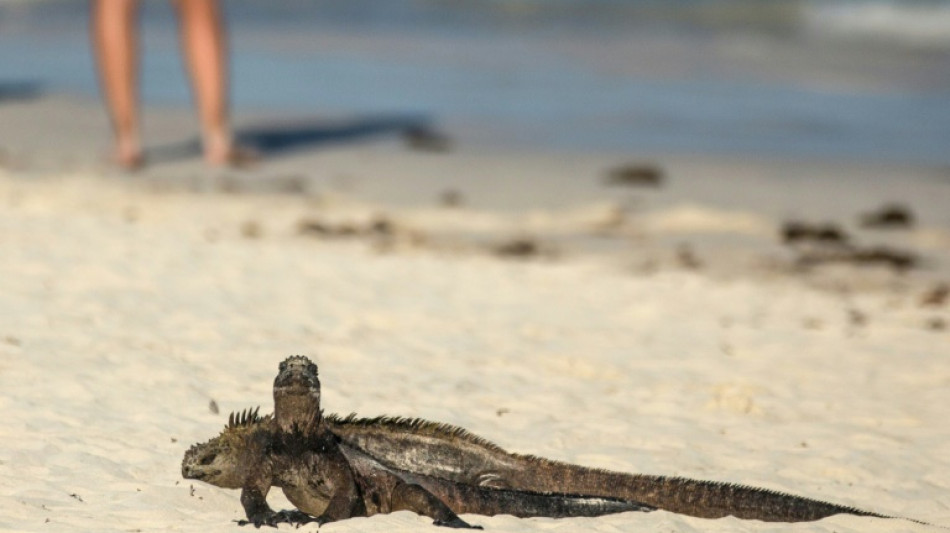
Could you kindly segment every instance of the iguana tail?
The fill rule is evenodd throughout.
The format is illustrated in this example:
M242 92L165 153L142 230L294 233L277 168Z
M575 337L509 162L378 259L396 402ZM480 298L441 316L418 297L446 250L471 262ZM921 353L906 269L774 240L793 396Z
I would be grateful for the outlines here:
M535 458L524 458L534 466L533 471L511 472L506 481L511 488L554 489L566 492L638 501L667 511L705 518L718 518L728 516L766 521L789 522L813 521L837 514L846 514L884 518L888 517L854 508L765 489L727 483L672 477L630 474L613 472Z
M673 477L622 473L585 467L536 457L512 454L521 463L521 467L507 470L502 477L509 487L517 489L551 490L638 502L663 510L703 518L719 518L728 516L771 522L802 522L813 521L840 514L889 519L903 520L927 526L946 528L927 522L904 517L885 515L851 507L766 489L737 484Z

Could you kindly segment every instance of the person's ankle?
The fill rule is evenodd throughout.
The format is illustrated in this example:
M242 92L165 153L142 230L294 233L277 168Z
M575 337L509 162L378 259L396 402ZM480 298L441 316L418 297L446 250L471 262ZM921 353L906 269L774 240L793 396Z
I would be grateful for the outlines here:
M240 168L250 167L255 165L259 159L259 154L253 148L237 145L231 136L227 135L211 135L205 137L204 144L204 156L206 163L215 166L226 166Z
M205 135L203 144L205 161L211 165L220 166L229 164L232 154L233 149L231 137L225 134L216 133L214 134Z
M141 167L144 162L141 146L137 139L118 139L116 143L114 158L116 164L127 170L135 170Z

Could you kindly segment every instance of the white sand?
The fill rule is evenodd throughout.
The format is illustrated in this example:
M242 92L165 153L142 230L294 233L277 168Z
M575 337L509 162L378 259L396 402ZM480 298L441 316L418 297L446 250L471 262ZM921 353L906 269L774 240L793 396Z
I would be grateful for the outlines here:
M761 257L784 258L773 237L776 223L788 214L827 216L840 208L842 220L901 189L865 189L843 179L830 196L813 185L833 172L862 177L866 169L824 166L813 182L790 180L788 190L811 193L813 201L796 213L793 194L774 194L765 175L807 171L794 165L742 165L683 159L666 165L680 177L661 193L580 192L557 205L549 189L532 180L540 210L477 199L502 195L490 184L472 185L476 175L545 176L557 182L617 161L536 155L459 153L431 158L370 145L315 155L329 175L371 176L349 193L330 187L308 196L162 192L161 179L97 177L95 171L0 171L0 410L0 531L235 531L234 519L243 518L238 493L180 479L179 463L188 445L215 435L231 410L271 405L270 387L278 362L291 353L307 354L319 362L327 411L418 416L460 425L515 451L619 470L741 482L948 526L950 522L950 332L927 328L933 320L950 323L950 306L920 307L920 295L936 280L947 278L945 213L935 207L950 186L937 180L911 190L925 226L902 239L933 261L927 269L904 277L846 269L836 274L852 284L827 291L828 279L789 274ZM657 512L566 520L467 517L489 531L931 531L914 523L842 516L792 526L726 519L711 521ZM299 219L356 220L384 212L427 239L404 236L383 252L363 239L332 241L299 236L295 229ZM494 258L478 245L520 233L550 235L562 253L553 259L510 261ZM623 223L612 252L597 244L589 229L612 212L606 197L648 204ZM325 531L416 531L427 527L429 519L401 513L326 525ZM457 210L405 205L394 191L392 206L380 205L391 189L431 206L440 189L464 184L473 207ZM672 251L679 239L689 239L709 266L697 273L677 265ZM274 494L273 506L288 505Z

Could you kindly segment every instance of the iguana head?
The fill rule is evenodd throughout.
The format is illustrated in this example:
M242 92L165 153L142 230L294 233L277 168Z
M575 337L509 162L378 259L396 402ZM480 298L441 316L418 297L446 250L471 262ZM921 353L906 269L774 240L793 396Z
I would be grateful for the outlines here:
M231 413L228 423L220 435L206 442L193 445L186 451L182 463L182 476L186 479L200 480L219 487L236 489L242 487L245 469L240 466L242 454L247 453L251 442L250 436L253 432L266 425L266 421L270 419L269 415L264 417L258 415L259 408L248 409L238 413Z
M273 392L275 405L275 417L280 428L286 432L309 424L320 416L320 399L321 389L317 366L305 356L296 355L286 358L279 366L279 372L274 382Z
M274 391L275 397L279 394L305 394L315 397L319 402L320 390L317 365L304 356L300 355L295 355L289 357L279 364L279 372L274 382Z

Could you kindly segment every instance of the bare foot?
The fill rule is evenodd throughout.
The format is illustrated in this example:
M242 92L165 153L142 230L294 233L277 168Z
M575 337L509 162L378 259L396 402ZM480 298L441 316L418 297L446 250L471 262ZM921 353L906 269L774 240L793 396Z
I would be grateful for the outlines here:
M135 171L141 169L144 165L144 157L139 143L132 141L117 141L116 150L114 156L114 160L116 164L125 170L130 171Z
M242 146L236 146L230 143L214 146L208 145L205 150L205 161L210 165L222 167L245 168L252 167L259 159L259 154L251 148Z

